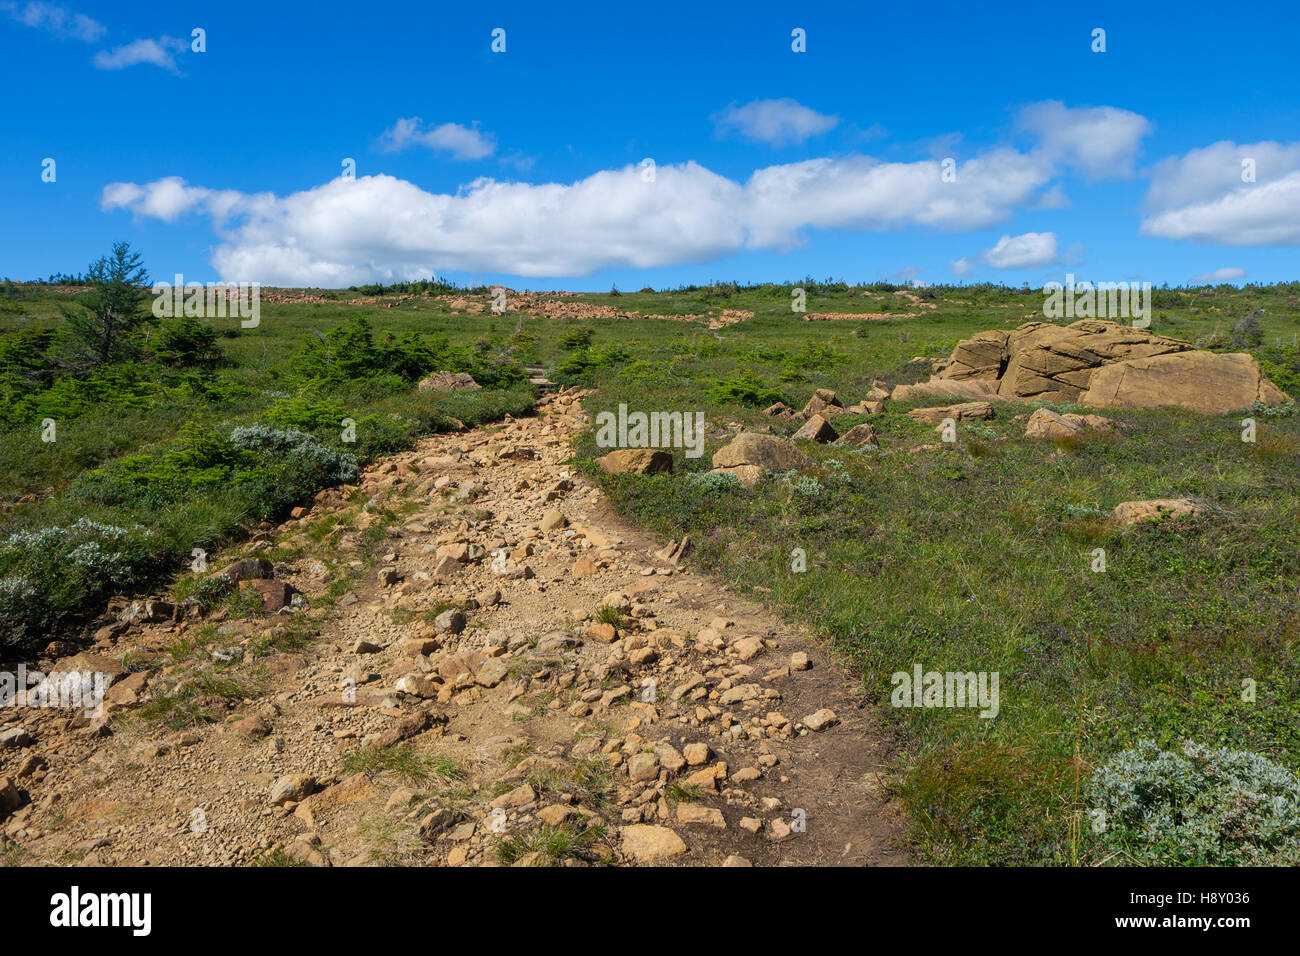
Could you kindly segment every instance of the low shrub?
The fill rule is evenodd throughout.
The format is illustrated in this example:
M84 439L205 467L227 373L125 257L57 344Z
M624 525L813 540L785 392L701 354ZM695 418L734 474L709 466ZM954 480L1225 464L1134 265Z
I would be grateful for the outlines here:
M33 531L19 531L0 540L0 640L17 641L31 633L52 628L66 615L118 588L130 588L158 569L161 557L156 538L143 527L122 528L83 518L68 526L49 526Z
M745 370L731 378L717 382L709 390L710 399L717 405L739 404L749 407L765 407L782 400L781 390L770 386L760 380L752 371Z
M1209 748L1188 741L1180 752L1161 750L1153 741L1143 740L1133 749L1123 751L1093 773L1088 791L1092 806L1106 813L1102 841L1143 863L1226 866L1300 863L1300 778L1255 752Z

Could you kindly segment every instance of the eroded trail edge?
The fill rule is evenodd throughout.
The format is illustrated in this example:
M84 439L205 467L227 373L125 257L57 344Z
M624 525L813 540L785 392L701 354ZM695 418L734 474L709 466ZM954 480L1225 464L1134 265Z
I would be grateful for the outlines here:
M273 579L244 584L269 609L302 595L284 614L240 616L231 608L203 620L161 620L146 604L126 609L130 622L101 627L95 647L45 666L114 672L105 715L93 718L59 709L9 709L0 719L10 745L0 750L0 769L19 805L4 819L4 858L8 863L414 865L646 864L691 865L904 864L901 816L881 780L887 746L856 694L857 683L821 643L690 565L690 557L616 518L598 490L571 470L569 436L586 424L577 391L544 397L537 416L433 438L366 471L359 494L323 493L313 507L243 549L245 579L276 557Z

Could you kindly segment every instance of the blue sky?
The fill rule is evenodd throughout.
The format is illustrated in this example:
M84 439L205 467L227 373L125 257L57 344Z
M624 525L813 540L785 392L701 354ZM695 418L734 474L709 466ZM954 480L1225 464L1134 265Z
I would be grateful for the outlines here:
M699 4L405 4L324 2L280 9L269 3L34 3L0 2L5 137L0 156L0 274L19 279L81 270L120 237L140 248L154 277L333 286L429 275L537 289L609 290L708 282L801 279L1042 282L1072 273L1092 279L1186 283L1205 276L1260 282L1300 279L1300 94L1294 52L1300 5L1155 3L925 5L753 3L708 9ZM193 28L206 30L206 52L191 50ZM791 50L793 29L806 31L806 53ZM505 53L491 51L493 29L505 29ZM1106 52L1092 52L1094 28L1105 29ZM339 177L346 157L356 160L355 180ZM1242 182L1242 160L1254 160L1255 181ZM53 183L41 180L44 159L55 160ZM952 159L955 181L943 181L943 159Z

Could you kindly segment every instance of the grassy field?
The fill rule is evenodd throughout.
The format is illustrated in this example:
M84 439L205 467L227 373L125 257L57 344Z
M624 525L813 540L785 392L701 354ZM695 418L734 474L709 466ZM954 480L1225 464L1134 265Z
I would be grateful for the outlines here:
M670 536L691 533L698 561L809 626L848 656L897 743L890 781L911 813L913 838L924 858L937 863L1061 864L1158 860L1203 862L1199 851L1089 827L1088 783L1095 767L1144 738L1172 748L1184 740L1258 753L1291 771L1300 770L1300 634L1300 415L1261 415L1257 442L1242 442L1240 415L1210 417L1172 410L1114 413L1124 430L1056 443L1024 439L1023 406L1001 406L994 420L961 427L956 446L909 454L935 434L895 405L871 419L881 437L873 453L812 446L815 467L795 481L766 480L751 490L681 474L706 471L729 422L793 433L759 412L776 397L799 408L818 387L833 388L851 405L879 378L895 384L928 378L929 366L912 358L946 356L956 341L982 329L1012 328L1039 315L1042 293L981 286L915 290L806 281L808 313L864 313L885 318L806 322L791 312L789 284L582 296L582 302L626 313L720 316L725 309L753 312L754 318L711 330L705 321L648 318L540 319L518 313L456 315L439 299L378 297L373 303L263 304L261 327L219 339L227 362L201 381L174 380L145 361L133 383L83 384L50 399L11 395L0 481L5 535L81 519L160 529L166 543L150 581L200 542L235 537L247 524L248 494L228 503L231 471L189 497L104 496L103 487L121 488L124 458L162 458L198 424L223 435L240 422L296 422L337 451L330 422L344 410L378 435L365 454L377 454L455 417L469 422L530 407L531 393L516 384L450 400L421 396L390 376L303 378L303 342L365 316L378 339L411 331L444 336L455 355L542 365L555 381L598 386L588 410L703 411L710 426L702 459L677 458L676 476L608 477L594 469L595 434L586 435L576 454L624 513ZM1238 320L1257 310L1263 338L1252 350L1279 386L1300 398L1300 284L1156 291L1153 331L1224 349ZM918 664L926 670L999 672L1001 713L989 721L972 710L891 708L890 675ZM0 302L0 338L58 326L59 289L20 285ZM1188 496L1215 506L1201 517L1123 531L1104 519L1120 500ZM57 443L40 442L43 413L62 406ZM794 573L789 557L796 547L808 553L807 571ZM1090 570L1097 547L1106 550L1106 572Z

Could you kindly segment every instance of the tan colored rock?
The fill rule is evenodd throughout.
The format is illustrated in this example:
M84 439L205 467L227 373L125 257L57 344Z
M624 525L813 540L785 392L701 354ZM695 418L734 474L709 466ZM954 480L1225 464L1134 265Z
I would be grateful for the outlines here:
M311 827L316 827L320 814L334 810L342 806L365 801L374 798L378 792L365 772L358 772L324 790L307 797L298 804L293 815Z
M689 765L694 767L703 765L708 761L710 754L710 749L707 744L700 742L686 745L682 752L686 761Z
M286 774L278 779L272 788L268 799L271 804L282 805L288 802L298 802L316 790L318 785L314 776L302 774Z
M835 725L838 721L837 715L833 711L828 708L821 708L814 713L804 718L802 722L807 728L815 732L823 730Z
M678 805L676 812L676 818L679 823L685 824L710 826L721 829L726 829L726 822L720 810L693 803L683 803Z
M736 475L745 487L752 487L764 469L775 471L786 471L809 467L811 461L789 441L773 436L750 432L742 432L713 455L712 462L715 471L727 471Z
M870 402L883 403L891 398L892 389L882 381L876 380L866 394L864 400Z
M993 418L995 413L992 405L987 402L969 402L954 405L913 409L907 413L909 418L919 421L938 423L950 418L956 421L987 420Z
M405 674L396 682L395 689L399 692L409 694L424 699L432 699L437 697L441 688L440 684L424 676L415 674Z
M832 389L818 388L806 404L801 413L803 417L808 418L819 415L826 419L842 411L842 404Z
M1032 438L1054 440L1076 437L1090 430L1113 430L1114 422L1110 419L1096 415L1080 415L1071 413L1059 414L1045 408L1039 408L1029 417L1024 437Z
M430 374L420 381L417 387L419 391L436 391L440 392L470 390L480 390L481 386L468 373L458 373L447 371L441 371Z
M542 532L562 529L566 526L568 522L566 517L559 511L555 509L549 509L544 511L538 526Z
M673 469L673 459L671 453L662 450L648 449L620 449L611 452L596 460L596 464L609 474L640 474L647 475L661 473L671 473Z
M846 433L835 440L833 444L852 447L861 447L865 445L876 445L878 440L876 432L873 426L867 423L861 423L849 429Z
M905 402L937 398L975 400L985 400L996 396L995 383L983 380L932 379L928 382L895 386L890 399L896 401Z
M1124 502L1117 505L1113 512L1113 519L1126 526L1150 520L1160 520L1167 517L1176 517L1184 515L1197 516L1209 510L1206 506L1189 499L1153 499L1149 500Z
M574 808L563 805L557 804L542 808L537 813L537 818L543 823L552 827L559 827L567 820L577 812Z
M832 442L838 438L838 434L828 421L820 414L813 414L804 425L799 428L792 438L814 441L820 443Z
M642 824L635 824L621 828L622 848L624 853L636 863L652 863L687 852L687 846L674 831L666 827Z
M530 784L526 783L494 799L490 804L491 809L517 808L528 805L537 799L536 792Z
M1225 414L1245 409L1257 401L1271 407L1287 403L1290 399L1264 376L1256 360L1248 354L1221 354L1204 351L1193 351L1128 360L1103 367L1095 371L1079 403L1089 407L1104 408L1122 407L1145 408L1180 406L1205 414Z
M958 343L941 371L928 382L896 389L893 397L900 400L934 389L971 387L992 389L1007 400L1037 399L1078 402L1094 407L1143 407L1180 406L1211 414L1233 412L1258 401L1275 406L1287 398L1260 373L1257 363L1249 355L1223 355L1195 350L1190 343L1121 323L1095 319L1084 319L1065 326L1043 321L1028 322L1011 331L990 330Z
M638 753L631 756L628 761L628 771L630 779L634 781L648 781L657 778L659 771L659 760L656 754L650 753Z
M883 401L863 400L845 410L850 413L875 415L883 412L885 407Z

